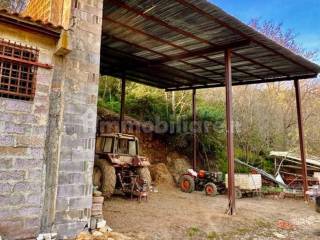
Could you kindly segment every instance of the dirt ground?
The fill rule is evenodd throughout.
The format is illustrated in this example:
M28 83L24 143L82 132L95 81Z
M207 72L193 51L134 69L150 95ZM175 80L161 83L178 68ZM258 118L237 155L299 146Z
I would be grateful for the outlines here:
M128 200L121 196L115 196L111 199L104 202L104 216L108 223L115 231L123 233L137 240L176 240L185 239L187 240L210 239L290 239L294 240L301 239L320 239L320 214L315 212L314 209L306 204L301 200L288 199L280 200L265 198L246 198L237 200L237 215L232 217L228 216L224 214L227 206L227 200L226 196L209 197L200 192L195 192L191 194L183 193L174 188L169 189L159 187L159 192L150 194L148 201L143 201L139 203L135 200Z

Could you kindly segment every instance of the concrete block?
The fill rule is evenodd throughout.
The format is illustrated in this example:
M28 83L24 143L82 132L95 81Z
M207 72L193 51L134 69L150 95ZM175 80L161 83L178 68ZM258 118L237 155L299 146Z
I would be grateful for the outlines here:
M20 194L5 194L1 193L0 197L1 207L8 206L15 206L20 205L25 203L25 199L24 195Z
M37 227L40 228L40 216L38 217L34 217L28 218L28 217L24 219L24 227L27 228Z
M57 210L56 208L57 211L62 211L60 212L67 210L69 207L69 199L64 197L58 197L56 201L56 206Z
M0 140L0 146L14 146L14 137L12 136L6 135L2 135L1 133Z
M40 206L42 201L42 196L39 194L29 194L26 198L26 204L31 205Z
M72 222L65 223L59 224L57 224L58 239L74 239L81 230L88 226L88 221L80 221L76 222L74 221Z
M72 172L74 173L79 172L81 173L85 171L85 161L72 161L68 160L70 161L64 161L60 162L60 167L61 171L68 172Z
M19 182L14 184L13 188L13 192L17 192L17 193L21 192L25 192L30 191L31 187L31 183L30 182L22 181L24 182Z
M31 169L27 171L29 172L28 173L27 175L29 180L37 181L41 181L43 174L43 170L41 169ZM41 166L42 165L38 166L41 167Z
M14 120L16 120L14 121L18 123L31 124L35 124L36 122L36 117L32 114L18 114L20 115L15 115Z
M0 169L9 169L13 167L13 158L0 158Z
M69 205L70 209L79 209L81 210L85 208L91 208L92 202L92 198L90 197L80 197L78 198L72 198L70 199L70 203Z
M6 107L4 108L8 111L21 112L31 112L33 104L32 102L23 101L19 100L17 100L7 99L5 105Z
M33 157L31 158L38 159L44 159L45 154L44 149L45 148L31 148L27 149L29 150L29 155Z
M15 180L23 180L25 178L26 172L22 170L8 170L4 171L0 171L0 181Z
M4 129L6 133L13 134L21 134L25 133L26 129L29 127L30 130L30 127L26 125L22 124L17 124L10 122L6 122L5 127L5 129Z
M10 113L2 112L0 114L0 121L5 121L9 122L14 120L13 119L15 118L15 115Z
M69 197L82 196L84 193L84 187L86 186L82 185L73 184L71 185L60 185L58 188L58 197Z
M59 175L59 184L63 185L64 184L85 184L86 182L85 174L83 173L76 173L64 172L60 172Z
M6 193L10 193L12 191L13 187L13 185L8 183L0 183L0 193L2 194Z
M23 169L27 170L28 169L32 169L41 168L43 163L43 160L41 159L31 159L17 158L15 161L14 168L17 169Z

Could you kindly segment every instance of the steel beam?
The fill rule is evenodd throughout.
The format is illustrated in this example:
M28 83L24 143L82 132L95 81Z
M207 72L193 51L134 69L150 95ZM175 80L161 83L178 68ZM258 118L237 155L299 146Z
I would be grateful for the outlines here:
M202 16L204 16L211 20L228 29L234 33L252 41L252 42L257 44L274 53L281 56L291 62L309 71L314 72L314 70L300 63L296 60L290 57L278 50L276 50L261 41L255 39L257 38L250 36L234 26L232 26L208 12L207 12L190 2L185 0L176 0L176 1L189 8L197 12Z
M209 54L222 52L226 49L232 48L232 49L246 46L250 45L250 41L246 40L242 40L244 41L240 41L232 43L219 46L212 46L199 49L191 51L186 53L182 53L170 56L165 57L161 59L159 59L152 61L152 64L163 64L172 61L180 60L197 57L204 55L209 55Z
M126 79L124 76L121 81L122 81L121 88L121 107L120 111L119 128L119 132L122 133L123 133L123 127L125 111L125 105L126 89Z
M193 125L193 169L196 170L197 164L197 130L196 132L197 127L196 120L197 122L196 107L196 89L193 89L192 92L192 107Z
M300 152L301 156L301 164L303 184L304 196L305 201L309 200L308 199L306 193L308 189L307 174L306 156L305 147L304 136L303 119L301 103L301 98L300 85L299 80L294 80L295 91L296 99L297 114L299 133Z
M207 44L211 46L219 46L215 44L208 40L195 35L189 32L169 24L166 22L152 15L146 13L123 2L116 0L106 0L109 2L121 8L123 8L134 13L138 16L140 16L144 18L149 21L153 21L159 25L163 26L170 30L175 32L203 43ZM247 58L240 54L236 55L243 59L251 62L257 65L261 66L277 73L279 73L280 72L267 66L254 60Z
M264 84L274 82L286 81L290 81L290 82L297 79L307 79L316 78L318 74L304 74L304 75L285 77L273 78L265 79L265 81L255 80L242 80L241 82L237 82L233 81L232 85L235 86L249 85L256 84ZM201 89L216 88L225 87L225 85L224 84L220 84L210 83L211 84L207 84L203 85L197 84L189 86L174 87L166 88L166 92L175 91L183 91L195 89Z
M228 194L229 204L227 212L230 215L236 215L235 198L235 182L234 175L235 167L234 154L233 131L233 119L232 96L232 77L231 60L232 54L231 49L225 50L225 74L226 96L226 112L227 134L227 147L228 169Z

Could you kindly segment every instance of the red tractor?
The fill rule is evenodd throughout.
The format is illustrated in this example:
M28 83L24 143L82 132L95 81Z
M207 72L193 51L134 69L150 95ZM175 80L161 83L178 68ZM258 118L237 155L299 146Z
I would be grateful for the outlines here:
M186 173L181 176L179 180L179 186L182 192L190 193L194 191L202 191L204 190L207 196L215 196L218 194L223 194L226 192L226 188L225 184L223 180L223 174L220 172L210 172L202 170L201 170L197 172L191 169L188 169Z
M151 176L148 167L150 163L146 157L139 155L139 142L137 137L126 134L117 133L113 134L102 134L97 137L96 142L96 150L94 166L93 183L101 191L105 197L110 197L118 189L127 195L139 195L148 190L151 184Z

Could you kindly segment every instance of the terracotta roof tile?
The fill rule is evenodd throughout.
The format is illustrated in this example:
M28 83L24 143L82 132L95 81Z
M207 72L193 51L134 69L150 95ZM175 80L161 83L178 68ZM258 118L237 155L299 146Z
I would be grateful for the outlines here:
M27 16L14 12L12 12L6 9L0 9L0 13L1 15L5 15L9 17L19 18L20 20L35 24L41 25L41 26L49 28L53 30L60 30L64 29L62 25L56 25L51 22L47 21L44 21L40 19L36 19L31 16Z

